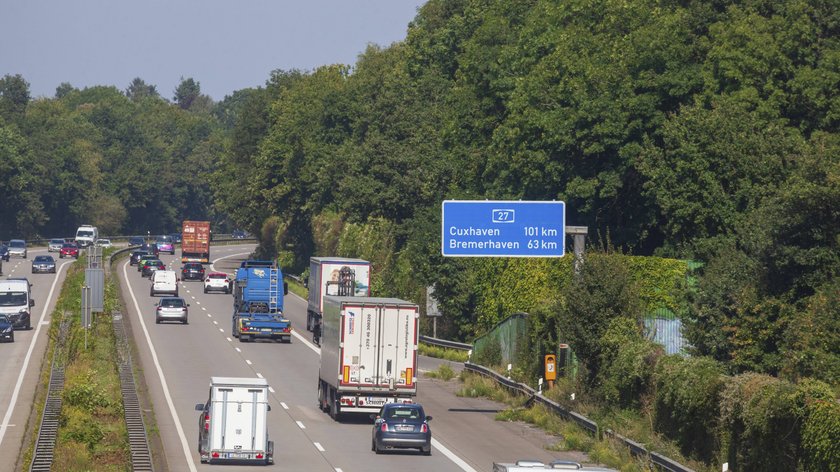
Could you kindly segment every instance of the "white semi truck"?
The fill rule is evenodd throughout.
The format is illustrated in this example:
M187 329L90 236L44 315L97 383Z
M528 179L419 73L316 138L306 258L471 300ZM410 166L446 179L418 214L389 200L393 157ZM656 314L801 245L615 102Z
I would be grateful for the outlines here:
M321 354L318 387L318 402L321 409L337 420L340 415L346 413L378 413L383 404L394 402L412 403L417 391L417 351L419 328L419 309L416 304L395 298L347 297L324 296L321 340Z
M269 465L274 463L274 451L273 442L268 437L267 414L270 409L268 402L268 384L265 379L256 378L211 377L209 397L206 403L200 403L195 406L196 410L201 412L198 421L199 434L198 451L202 463L252 463Z
M360 259L336 257L311 257L310 262L310 269L308 285L307 331L314 331L321 321L323 310L323 297L327 295L342 296L354 296L361 297L370 296L370 262Z

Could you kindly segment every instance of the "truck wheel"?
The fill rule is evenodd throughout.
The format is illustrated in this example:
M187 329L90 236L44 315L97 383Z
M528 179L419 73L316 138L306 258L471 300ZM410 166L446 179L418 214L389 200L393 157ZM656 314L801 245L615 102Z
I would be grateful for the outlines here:
M318 408L323 412L327 412L327 407L326 402L324 396L324 392L323 383L319 378L318 385Z

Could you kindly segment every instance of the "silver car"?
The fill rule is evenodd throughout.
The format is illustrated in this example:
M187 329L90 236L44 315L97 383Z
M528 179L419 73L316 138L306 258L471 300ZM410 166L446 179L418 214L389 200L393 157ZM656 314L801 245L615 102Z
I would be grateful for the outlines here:
M188 307L190 306L183 298L177 297L166 297L161 299L156 303L155 320L157 324L159 324L164 321L178 321L184 324L188 324Z
M8 248L9 255L14 255L19 256L25 259L27 258L27 246L25 241L20 239L13 239L9 241Z
M66 241L64 239L60 238L54 238L49 241L48 248L48 252L60 252L61 249Z

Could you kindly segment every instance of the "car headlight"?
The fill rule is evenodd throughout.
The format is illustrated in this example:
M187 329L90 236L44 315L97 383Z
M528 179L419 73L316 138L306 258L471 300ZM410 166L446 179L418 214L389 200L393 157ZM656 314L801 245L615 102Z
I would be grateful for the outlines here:
M2 333L7 334L5 333L9 333L14 330L13 329L11 325L2 330Z
M30 314L28 310L24 309L23 309L19 311L18 315L21 316L29 316Z

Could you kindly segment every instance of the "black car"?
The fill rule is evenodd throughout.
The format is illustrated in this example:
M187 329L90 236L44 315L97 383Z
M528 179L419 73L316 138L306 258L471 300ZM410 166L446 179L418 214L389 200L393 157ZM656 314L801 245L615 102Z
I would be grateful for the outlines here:
M4 260L8 262L10 260L10 256L8 248L9 247L4 244L0 244L0 259Z
M422 406L418 404L388 403L383 406L378 415L370 415L375 420L372 435L372 450L378 454L386 449L401 448L416 448L425 455L431 455L431 430L427 422L432 420L432 416L426 416Z
M131 253L130 260L130 265L137 265L140 260L142 257L150 254L149 251L145 250L136 250Z
M146 260L141 270L141 277L151 277L152 273L157 270L166 270L166 266L161 260L157 259L150 260Z
M35 257L32 261L32 267L31 271L34 275L34 273L56 273L56 264L55 260L52 256L48 255L40 255Z
M198 263L185 263L182 267L182 271L181 278L184 280L197 280L202 281L204 278L205 270L202 264Z
M10 342L14 342L14 328L11 321L6 314L0 314L0 341Z
M148 254L152 254L156 256L160 255L159 254L159 250L158 247L156 243L152 242L153 243L145 243L140 246L139 249L147 251Z
M232 233L232 239L246 239L248 234L244 231L240 230L234 230Z
M139 236L133 236L128 239L128 245L131 246L140 246L144 244L145 243L145 239L143 237Z

